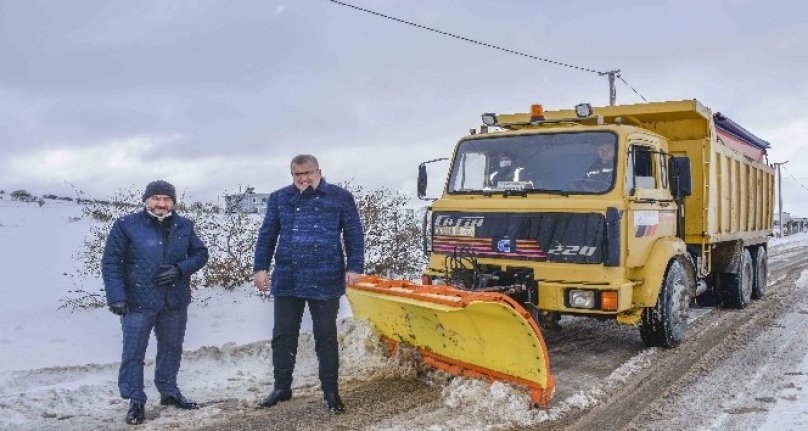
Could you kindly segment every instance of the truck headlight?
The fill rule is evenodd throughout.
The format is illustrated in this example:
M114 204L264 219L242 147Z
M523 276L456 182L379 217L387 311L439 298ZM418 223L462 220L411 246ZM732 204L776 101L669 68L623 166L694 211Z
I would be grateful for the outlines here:
M572 289L568 291L568 303L571 308L576 308L593 309L595 306L595 291L587 290L580 290Z

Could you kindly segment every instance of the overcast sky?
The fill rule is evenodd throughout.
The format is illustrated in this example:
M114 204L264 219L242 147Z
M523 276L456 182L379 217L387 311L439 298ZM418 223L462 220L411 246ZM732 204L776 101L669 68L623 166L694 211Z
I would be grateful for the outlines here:
M69 184L100 197L159 178L168 179L193 200L207 200L249 184L265 192L290 183L288 160L297 153L315 153L327 179L412 191L418 162L449 155L457 139L479 124L481 112L524 112L531 103L543 103L548 109L567 108L579 102L608 105L607 79L598 75L494 51L339 6L325 0L182 0L98 1L0 0L0 189L26 188L35 193L73 193ZM582 0L573 2L453 0L349 0L353 4L534 55L600 71L620 68L626 81L651 101L697 99L772 143L770 161L789 161L783 174L785 210L808 217L808 157L804 155L808 133L808 6L792 1L639 0L610 2ZM618 81L618 103L639 103L642 99Z

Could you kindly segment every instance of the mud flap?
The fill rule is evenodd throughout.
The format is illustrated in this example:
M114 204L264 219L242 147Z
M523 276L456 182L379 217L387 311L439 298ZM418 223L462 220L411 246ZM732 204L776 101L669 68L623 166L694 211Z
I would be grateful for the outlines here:
M453 374L505 381L527 387L535 404L547 407L554 391L554 380L550 373L547 351L540 329L521 305L509 297L498 293L465 291L446 286L422 286L407 281L365 276L355 285L347 287L347 294L355 318L369 321L383 337L396 342L404 342L416 347L427 364Z

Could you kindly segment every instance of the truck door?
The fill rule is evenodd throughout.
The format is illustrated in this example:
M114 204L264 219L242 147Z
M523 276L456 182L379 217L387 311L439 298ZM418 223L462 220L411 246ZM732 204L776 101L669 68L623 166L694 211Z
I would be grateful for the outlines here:
M626 191L628 198L627 236L628 250L626 262L627 267L636 267L644 265L657 238L675 235L676 206L671 197L667 176L667 155L659 150L659 146L644 142L636 142L629 145L626 175Z

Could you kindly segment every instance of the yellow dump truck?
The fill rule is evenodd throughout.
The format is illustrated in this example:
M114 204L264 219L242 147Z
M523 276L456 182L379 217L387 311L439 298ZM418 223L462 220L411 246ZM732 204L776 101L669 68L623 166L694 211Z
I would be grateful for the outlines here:
M433 203L427 221L429 261L422 284L369 277L347 290L356 317L366 319L392 344L403 342L418 348L427 362L455 374L481 375L527 386L536 404L548 404L555 388L540 325L555 324L562 313L612 319L622 324L637 325L642 339L647 346L674 347L685 338L688 309L696 302L741 309L766 292L767 241L772 232L774 174L766 159L767 143L720 113L715 113L695 100L591 108L587 103L568 110L546 111L539 105L533 105L530 112L513 114L484 114L481 129L462 138L456 146L442 196ZM419 196L426 194L426 164L419 168Z

